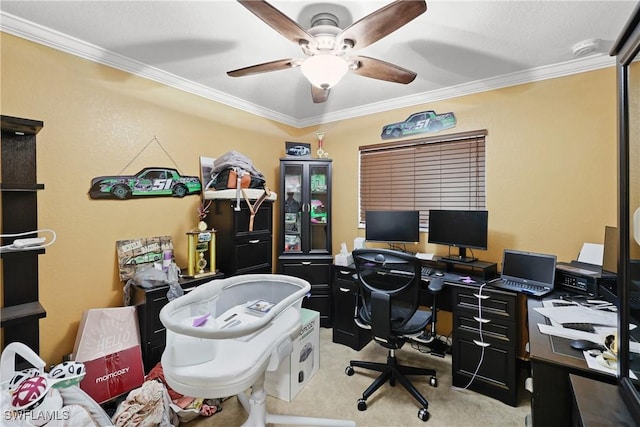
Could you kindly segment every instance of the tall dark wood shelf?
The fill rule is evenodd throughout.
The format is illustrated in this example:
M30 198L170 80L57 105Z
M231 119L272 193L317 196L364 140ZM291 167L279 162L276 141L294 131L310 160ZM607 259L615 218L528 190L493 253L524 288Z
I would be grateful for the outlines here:
M333 263L331 233L332 220L331 213L331 189L332 159L310 159L290 157L280 159L280 187L283 193L280 204L280 233L278 247L278 272L307 280L311 285L311 295L303 300L303 307L320 312L320 326L325 327L332 327L332 301Z
M0 190L2 205L2 225L1 234L6 235L34 231L38 229L37 212L37 192L44 189L44 185L36 183L36 135L44 126L42 121L2 115L0 119L2 140L0 148L1 174ZM39 319L46 317L46 311L39 301L38 278L38 256L45 253L44 249L0 253L3 281L2 310L0 314L0 325L3 329L3 349L9 342L23 342L38 354L39 350ZM3 237L0 243L4 246L12 243L15 237Z

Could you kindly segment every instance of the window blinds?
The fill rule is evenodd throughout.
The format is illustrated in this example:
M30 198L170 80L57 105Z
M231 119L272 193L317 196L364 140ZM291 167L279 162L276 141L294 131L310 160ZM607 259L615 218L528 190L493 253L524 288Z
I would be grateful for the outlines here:
M360 222L366 222L366 210L420 210L420 224L426 228L429 209L483 210L486 206L485 187L485 144L486 130L475 131L358 147L360 154Z

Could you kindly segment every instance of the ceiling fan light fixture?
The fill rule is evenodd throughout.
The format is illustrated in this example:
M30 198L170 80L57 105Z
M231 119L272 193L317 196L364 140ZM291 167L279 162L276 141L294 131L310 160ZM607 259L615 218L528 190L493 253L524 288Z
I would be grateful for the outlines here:
M328 89L332 87L340 81L348 71L349 67L344 58L329 54L318 54L305 59L301 66L301 72L309 81L313 85L322 89Z

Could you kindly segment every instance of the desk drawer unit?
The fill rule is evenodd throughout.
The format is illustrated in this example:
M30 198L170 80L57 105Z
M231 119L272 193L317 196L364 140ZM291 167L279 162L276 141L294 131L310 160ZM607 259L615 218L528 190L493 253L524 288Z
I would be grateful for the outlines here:
M354 321L358 292L358 283L355 277L355 269L350 267L334 266L333 299L333 330L332 332L333 342L346 345L358 351L364 347L371 339L371 331L358 327Z
M481 294L479 287L456 285L452 291L453 321L453 334L452 369L453 385L457 387L465 387L501 401L512 406L517 406L517 376L516 355L518 339L516 308L517 294L484 287Z

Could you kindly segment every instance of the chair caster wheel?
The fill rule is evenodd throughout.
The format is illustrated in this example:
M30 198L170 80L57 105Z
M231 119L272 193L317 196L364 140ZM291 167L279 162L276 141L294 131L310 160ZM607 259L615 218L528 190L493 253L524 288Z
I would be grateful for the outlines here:
M362 399L358 399L357 406L358 410L361 411L365 411L367 408L367 404L365 400L361 398Z
M345 370L346 375L351 376L353 376L355 371L354 370L352 366L348 366Z
M424 422L428 421L430 415L426 408L421 408L418 412L418 418Z
M436 387L438 386L438 382L437 377L433 376L431 376L429 382L429 383L432 387Z

